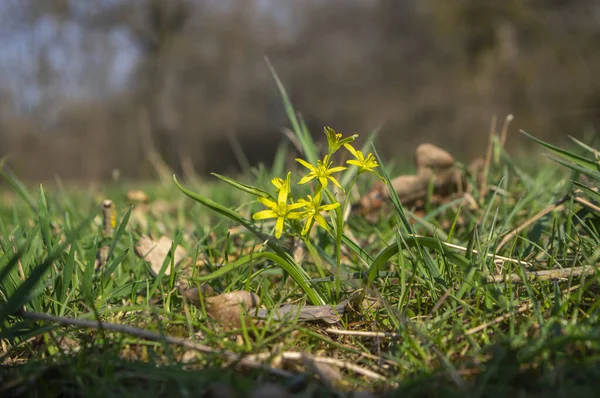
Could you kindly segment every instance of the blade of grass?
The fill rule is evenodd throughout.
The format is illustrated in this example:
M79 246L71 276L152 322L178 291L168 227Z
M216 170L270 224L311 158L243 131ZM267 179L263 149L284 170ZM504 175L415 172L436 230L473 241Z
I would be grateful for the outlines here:
M242 183L222 175L215 173L210 174L229 184L237 189L255 196L258 197L268 198L272 200L275 199L269 193L259 188Z
M308 132L305 125L301 125L301 123L298 119L285 88L278 76L274 68L267 57L265 57L265 62L276 83L283 101L285 111L292 126L293 130L301 144L304 155L309 163L316 164L318 157L314 142L311 136Z
M529 134L522 130L521 129L521 133L541 145L548 149L555 154L580 166L588 170L597 172L599 169L599 165L594 161L573 153L558 147L552 145Z
M5 303L0 306L0 324L2 328L8 316L12 315L30 299L29 294L35 287L40 280L46 273L49 267L62 255L64 251L80 233L91 221L94 217L90 217L78 226L72 234L65 239L63 243L58 246L47 256L45 260L38 265L34 267L27 279L22 283Z

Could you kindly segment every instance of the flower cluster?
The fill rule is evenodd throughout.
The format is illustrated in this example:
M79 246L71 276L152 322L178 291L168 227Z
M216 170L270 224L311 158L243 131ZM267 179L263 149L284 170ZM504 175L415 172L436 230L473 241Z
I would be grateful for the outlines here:
M286 179L275 178L271 181L277 191L277 201L264 197L257 198L259 202L268 208L254 214L253 218L257 220L270 219L276 219L275 230L275 237L280 239L286 222L291 223L304 222L300 234L306 237L315 223L329 232L329 226L323 214L340 207L344 208L327 189L329 181L343 191L345 190L333 175L347 170L349 168L342 166L333 166L332 156L343 146L355 159L347 160L346 164L358 167L357 176L365 172L372 172L378 175L375 170L379 165L371 152L365 157L361 151L354 148L351 144L358 136L357 134L343 138L342 134L329 127L325 127L325 133L327 137L328 153L314 165L303 159L297 158L296 161L309 170L308 174L301 178L298 184L305 184L313 180L317 182L313 195L307 195L307 199L300 199L294 203L291 193L291 172L287 174ZM330 203L323 203L324 191Z

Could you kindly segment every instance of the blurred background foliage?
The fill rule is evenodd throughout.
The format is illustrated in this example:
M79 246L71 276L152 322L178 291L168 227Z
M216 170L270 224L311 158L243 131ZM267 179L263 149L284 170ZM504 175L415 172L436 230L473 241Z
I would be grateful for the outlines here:
M239 142L252 163L271 161L287 122L277 90L262 57L268 56L314 135L321 135L324 124L347 133L366 133L382 125L378 145L388 158L411 159L416 144L428 141L448 149L464 162L484 152L492 116L516 115L513 129L520 128L553 142L568 134L579 135L600 128L600 1L594 0L99 0L2 0L0 7L0 157L9 155L9 164L24 179L49 179L96 180L109 178L116 168L127 178L149 178L154 173L147 154L155 149L170 167L179 173L184 159L199 173L234 171L238 167L231 142ZM508 146L514 151L526 141L513 133Z

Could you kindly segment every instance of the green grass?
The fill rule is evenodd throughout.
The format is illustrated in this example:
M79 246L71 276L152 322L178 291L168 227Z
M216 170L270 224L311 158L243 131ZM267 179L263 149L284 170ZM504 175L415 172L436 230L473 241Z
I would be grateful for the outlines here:
M115 183L92 189L66 187L59 181L51 186L30 187L3 167L0 204L0 396L220 396L217 389L230 388L229 394L242 396L272 383L294 396L345 396L365 389L379 396L421 397L594 396L600 381L599 275L595 270L600 255L596 190L600 173L595 151L575 139L577 153L542 144L558 162L513 160L495 141L492 162L487 177L488 193L472 192L478 208L456 201L437 207L427 204L425 215L404 208L395 194L372 222L353 212L344 226L339 207L332 216L331 235L320 228L308 241L304 260L293 257L291 237L270 238L270 227L252 223L252 214L262 209L253 196L271 197L271 178L285 176L290 145L281 145L271 171L262 166L245 172L237 183L225 177L177 183L167 179L146 183ZM184 288L204 285L221 294L243 290L257 294L264 308L273 309L286 304L337 304L348 298L352 301L336 325L270 317L258 323L241 321L239 327L223 327L211 317L204 297L197 307L182 294ZM173 245L156 278L147 263L135 254L135 247L142 235L171 237ZM274 74L303 157L312 164L322 157L303 120L297 116L280 82ZM101 205L104 199L113 200L118 213L117 224L108 237L103 232ZM132 207L126 198L129 189L142 189L150 197L150 205ZM172 251L178 244L187 250L185 266L175 270ZM504 242L505 236L551 205L553 209ZM373 181L360 174L356 185L362 195ZM104 267L95 269L98 252L109 253ZM379 170L387 182L399 172L388 167ZM355 179L351 170L340 180L346 189ZM552 277L537 271L564 272L560 278ZM372 134L362 151L372 151ZM339 200L327 190L328 201Z
M599 379L598 275L525 283L485 283L482 275L522 274L526 269L512 262L499 269L487 254L494 253L514 259L527 259L539 269L597 264L598 252L597 214L571 200L530 226L498 251L494 249L506 231L513 229L573 189L567 170L551 163L530 176L513 172L513 160L506 159L492 166L488 181L506 189L479 199L483 206L475 211L461 206L459 217L452 208L424 215L416 224L410 211L405 211L412 233L432 237L418 241L410 237L401 217L391 217L393 205L372 225L354 213L347 222L359 246L380 265L379 271L395 271L390 277L372 271L367 278L340 281L343 298L360 289L381 304L372 308L361 306L342 317L338 329L392 333L384 337L345 336L325 331L330 325L289 320L280 322L271 319L260 325L227 331L211 320L203 309L192 306L174 289L175 277L153 278L146 263L133 253L140 234L167 235L179 241L191 258L207 257L208 263L194 268L189 281L193 284L208 270L215 270L244 249L262 242L247 231L227 232L236 224L185 198L172 184L148 184L143 187L155 204L159 199L173 205L169 212L142 212L145 224L131 217L127 226L123 221L130 208L124 194L136 184L117 184L103 192L57 187L35 191L11 181L20 189L3 188L0 211L0 280L2 335L1 393L16 396L76 395L109 396L195 396L217 385L231 385L241 394L268 382L278 383L299 396L329 396L331 388L338 392L367 389L392 396L566 396L592 396ZM257 293L266 307L307 300L305 293L281 270L267 260L242 266L207 283L219 291L249 290ZM330 385L302 361L289 361L283 368L292 375L280 375L229 361L227 355L266 355L259 361L268 366L273 356L286 351L299 351L321 357L334 357L376 372L386 378L378 382L349 370L341 370L342 380ZM127 325L209 346L214 353L193 354L189 347L141 338L133 334L30 320L19 315L22 310L85 320ZM204 195L241 212L256 208L251 197L216 179L188 184ZM112 237L103 242L99 203L106 197L115 201L120 221ZM113 248L103 272L94 272L95 253L102 244ZM319 233L314 242L332 262L335 253L327 235ZM450 242L479 252L463 252L442 246L440 235L447 234L454 223ZM266 190L270 176L247 175L246 180ZM361 262L353 252L341 261L349 273ZM308 276L321 277L309 259L303 266Z

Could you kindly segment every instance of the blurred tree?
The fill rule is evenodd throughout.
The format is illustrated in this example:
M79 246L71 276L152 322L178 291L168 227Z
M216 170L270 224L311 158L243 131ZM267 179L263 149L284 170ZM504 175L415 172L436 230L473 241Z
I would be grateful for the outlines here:
M599 129L600 87L593 72L600 67L600 54L596 48L600 37L600 3L596 0L565 1L477 0L408 0L404 1L314 0L283 2L276 0L8 0L0 3L0 34L5 40L0 52L0 152L15 154L10 161L23 177L50 178L57 173L67 178L109 178L113 168L120 168L125 176L146 177L153 173L146 154L155 150L175 171L181 171L182 159L188 159L199 173L237 168L244 160L233 157L232 140L242 145L250 163L269 160L281 137L278 128L287 123L277 92L262 59L268 54L291 95L294 104L318 138L325 123L345 132L366 132L383 122L380 144L387 156L411 155L415 145L427 140L469 158L483 152L491 116L515 113L517 126L546 138L575 134L590 126ZM509 140L510 145L525 141Z

